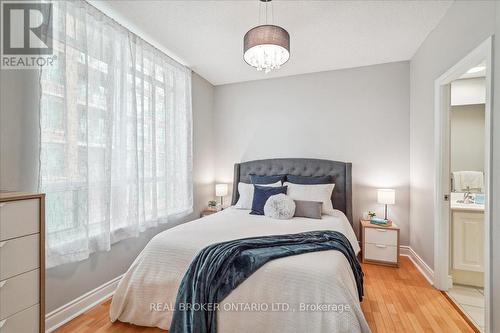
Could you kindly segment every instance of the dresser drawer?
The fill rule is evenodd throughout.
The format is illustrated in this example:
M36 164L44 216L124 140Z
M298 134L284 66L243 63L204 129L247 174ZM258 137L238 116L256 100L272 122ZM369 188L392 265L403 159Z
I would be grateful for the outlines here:
M0 282L0 321L20 311L39 303L39 271L38 269L28 272Z
M0 333L39 333L39 305L35 305L12 316L0 321Z
M380 228L365 228L364 241L365 243L380 244L388 245L393 246L397 246L398 240L398 234L397 230L393 230Z
M37 233L39 232L39 199L31 199L27 200L23 200L4 202L0 203L0 241L8 239L27 235Z
M0 242L0 281L25 272L35 269L39 267L39 234L32 235Z
M364 258L368 260L382 261L384 262L397 263L397 246L391 246L383 244L377 244L365 243L363 251L364 251Z

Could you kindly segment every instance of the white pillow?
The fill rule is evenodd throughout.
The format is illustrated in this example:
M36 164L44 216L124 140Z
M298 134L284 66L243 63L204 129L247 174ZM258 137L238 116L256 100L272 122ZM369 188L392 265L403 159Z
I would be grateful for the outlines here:
M234 207L238 209L252 209L253 198L254 194L254 184L251 184L239 182L238 185L238 189L239 197L238 201ZM282 182L278 180L278 182L270 184L255 184L258 186L279 187L282 186Z
M295 211L296 206L294 200L288 196L284 194L277 194L269 197L265 204L264 209L264 215L271 218L276 219L289 219L293 218Z
M297 184L285 182L284 186L288 186L287 191L287 195L290 196L293 200L314 201L319 201L323 203L322 208L322 214L330 215L334 215L334 211L331 199L332 194L335 184L313 184L309 185Z

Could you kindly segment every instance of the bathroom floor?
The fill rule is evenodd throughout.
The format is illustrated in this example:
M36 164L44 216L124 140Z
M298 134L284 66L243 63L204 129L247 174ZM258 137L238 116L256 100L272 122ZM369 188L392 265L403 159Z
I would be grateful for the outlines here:
M485 313L484 304L484 292L482 288L478 288L469 286L459 285L453 285L453 287L447 292L450 298L456 303L475 325L479 328L481 332L484 332L484 317Z

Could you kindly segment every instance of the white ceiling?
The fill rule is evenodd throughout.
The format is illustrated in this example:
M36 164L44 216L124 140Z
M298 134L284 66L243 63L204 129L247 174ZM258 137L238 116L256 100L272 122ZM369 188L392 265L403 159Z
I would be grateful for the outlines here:
M434 29L453 1L308 1L276 0L272 2L274 9L274 23L285 28L291 35L291 58L280 70L267 74L255 70L244 62L242 55L243 37L246 31L259 23L259 1L161 1L146 0L140 1L116 0L97 5L120 21L124 20L140 34L178 59L215 85L353 67L398 61L409 60L429 33Z

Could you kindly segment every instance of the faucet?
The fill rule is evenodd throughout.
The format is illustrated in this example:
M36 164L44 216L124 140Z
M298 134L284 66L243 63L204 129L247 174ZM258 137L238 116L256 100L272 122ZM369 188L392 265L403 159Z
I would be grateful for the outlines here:
M469 186L467 186L465 193L464 191L464 196L462 202L466 204L469 204L474 203L474 197L471 192Z

